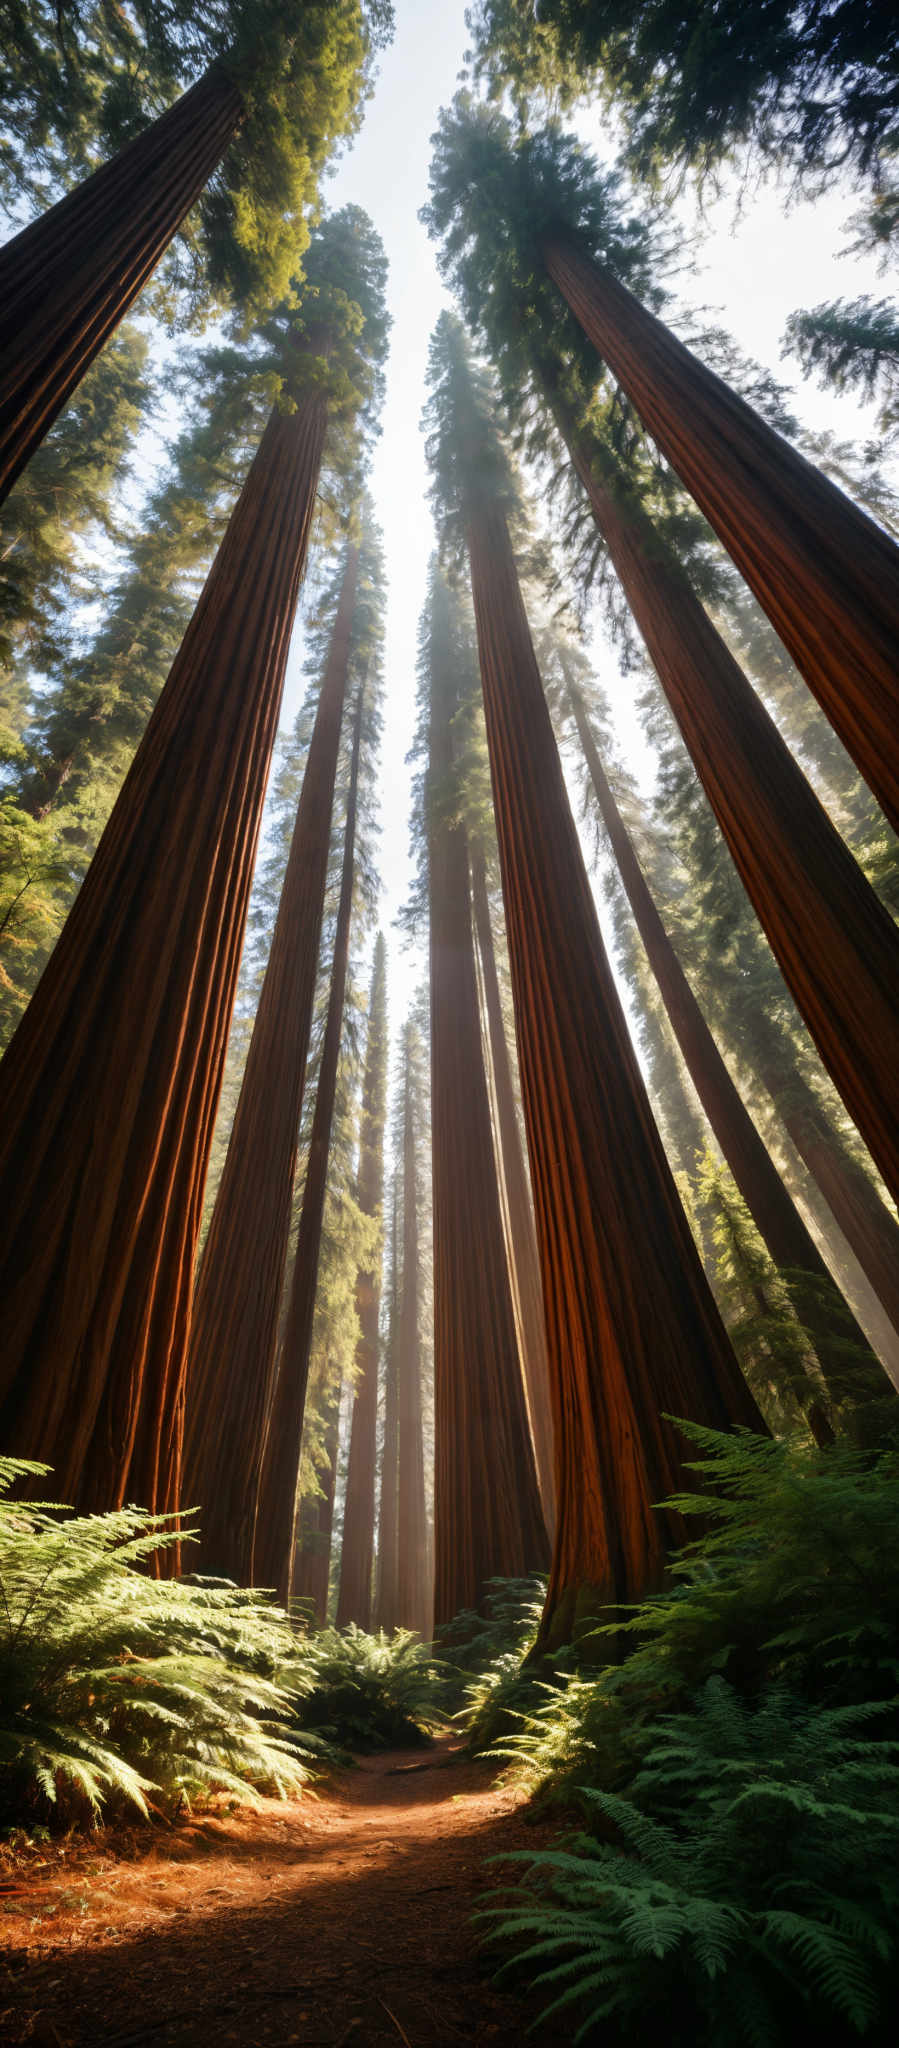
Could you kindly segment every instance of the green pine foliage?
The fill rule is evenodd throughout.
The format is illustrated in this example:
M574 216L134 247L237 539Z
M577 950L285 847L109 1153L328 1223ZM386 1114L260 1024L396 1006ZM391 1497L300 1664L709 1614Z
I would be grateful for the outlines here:
M749 1703L720 1676L709 1678L687 1713L659 1717L650 1754L626 1798L587 1786L583 1795L595 1834L580 1834L558 1849L511 1859L528 1867L518 1896L488 1908L492 1942L513 1946L515 1968L527 1970L549 2002L543 2016L566 2014L579 2042L618 2022L612 2038L634 2040L634 2027L663 2031L666 2039L690 2048L777 2048L823 2027L827 2040L884 2039L897 1982L895 1925L899 1898L899 1744L883 1738L888 1709L882 1705L818 1706L779 1683Z
M153 1560L177 1539L172 1520L129 1508L100 1516L74 1517L57 1505L16 1501L9 1494L18 1479L47 1472L48 1466L0 1458L0 1812L9 1822L50 1818L95 1821L126 1806L148 1815L224 1789L242 1797L255 1787L284 1797L302 1789L317 1745L290 1726L297 1693L307 1682L288 1617L261 1597L222 1581L154 1578Z
M368 1634L352 1624L341 1631L328 1627L309 1637L303 1646L303 1664L309 1685L298 1708L299 1726L352 1753L423 1745L447 1722L442 1700L444 1675L438 1662L414 1634L406 1630Z
M156 303L198 320L224 305L237 306L249 324L290 290L306 245L322 172L338 144L357 130L371 85L375 55L393 30L390 0L221 0L199 7L194 0L134 0L128 9L94 0L63 10L39 0L0 0L0 95L6 116L0 158L0 200L11 208L38 209L128 141L217 61L234 77L243 97L247 117L165 259Z

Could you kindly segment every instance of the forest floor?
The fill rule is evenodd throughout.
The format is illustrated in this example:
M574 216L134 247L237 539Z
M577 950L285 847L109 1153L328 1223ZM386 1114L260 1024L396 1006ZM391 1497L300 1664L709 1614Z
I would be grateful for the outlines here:
M492 1965L480 1956L470 1917L500 1876L483 1866L492 1853L545 1846L559 1826L526 1814L521 1790L496 1784L495 1771L467 1759L454 1737L425 1750L382 1753L316 1788L317 1797L204 1812L170 1827L115 1829L5 1851L0 1862L0 2041L46 2048L279 2048L415 2048L522 2047L535 2005L491 1983ZM535 2038L542 2044L569 2043L573 2029L545 2028Z

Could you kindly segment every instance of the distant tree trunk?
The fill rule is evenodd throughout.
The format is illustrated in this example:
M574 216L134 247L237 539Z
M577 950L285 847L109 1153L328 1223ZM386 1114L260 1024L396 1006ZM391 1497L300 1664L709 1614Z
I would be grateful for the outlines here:
M371 1628L375 1500L377 1400L379 1349L380 1266L372 1271L360 1271L357 1278L357 1309L361 1331L356 1352L357 1377L352 1412L337 1614L339 1628L353 1622L366 1631ZM380 1217L383 1200L384 1168L384 1136L387 1100L386 948L380 932L376 944L370 996L365 1072L363 1082L357 1204L365 1215Z
M251 1578L255 1584L274 1588L285 1605L292 1590L295 1510L304 1409L308 1376L331 1131L342 1030L353 891L358 769L363 699L360 690L354 718L351 770L346 813L343 865L330 988L294 1268L279 1367L268 1418L259 1484Z
M843 1141L794 1062L769 1045L758 1058L751 1047L747 1053L769 1095L793 1145L823 1195L834 1218L880 1300L895 1329L899 1330L899 1226L882 1200L874 1183Z
M471 855L472 901L481 964L496 1103L500 1159L508 1208L513 1286L518 1297L521 1343L530 1418L541 1497L548 1530L552 1532L555 1511L554 1496L553 1446L543 1296L529 1182L522 1148L500 996L483 849L477 845Z
M376 1617L379 1628L392 1632L402 1623L398 1590L399 1566L399 1512L400 1400L397 1351L399 1329L398 1220L397 1184L394 1178L391 1250L391 1291L388 1333L384 1352L385 1412L378 1528Z
M621 284L582 251L558 238L543 247L547 269L581 326L633 403L643 423L698 504L742 573L895 829L899 831L899 681L895 656L899 625L899 553L893 540L696 358Z
M582 695L569 680L568 693L596 798L627 895L673 1030L702 1105L735 1182L775 1264L781 1272L803 1327L809 1332L827 1387L835 1399L852 1398L854 1381L863 1400L879 1378L879 1366L805 1226L731 1078L662 923L604 771ZM810 1380L806 1410L819 1441L830 1441L833 1432L821 1426L816 1390ZM847 1359L847 1339L856 1355ZM811 1279L811 1290L801 1281Z
M310 1602L316 1620L321 1626L326 1623L330 1577L330 1557L338 1459L340 1390L325 1436L326 1467L319 1477L323 1492L313 1500L304 1502L298 1522L292 1587L295 1599Z
M684 1540L685 1522L655 1505L687 1482L680 1440L664 1413L718 1427L763 1426L721 1323L657 1132L601 939L593 898L575 830L501 507L480 496L469 498L466 517L537 1229L541 1258L555 1429L557 1525L549 1588L538 1647L545 1651L571 1639L577 1625L608 1603L637 1601L659 1583L672 1542Z
M491 1577L524 1575L546 1565L547 1545L526 1408L497 1180L476 987L466 830L436 819L430 805L429 867L434 1275L435 1471L435 1622L448 1622L460 1609L479 1607ZM452 764L451 720L456 701L456 676L445 677L432 662L428 781L432 794L448 782Z
M300 1115L314 999L330 841L331 820L356 592L358 548L350 546L283 884L275 928L232 1131L195 1292L187 1377L184 1473L185 1499L201 1507L201 1569L249 1582L258 1475L277 1352L278 1325L288 1247Z
M146 283L185 216L202 191L245 117L243 98L222 67L215 65L185 94L112 159L7 243L0 253L0 497L1 503L89 366Z
M326 423L323 402L313 398L291 415L273 413L162 695L52 958L0 1067L0 1208L10 1221L0 1264L4 1343L1 1440L8 1449L50 1462L58 1495L85 1510L108 1509L129 1498L158 1511L178 1500L184 1376L191 1282L207 1163L232 1011L251 878L293 618L305 561Z
M407 1024L404 1053L403 1128L403 1238L401 1302L397 1333L399 1398L398 1619L403 1627L416 1631L426 1642L431 1639L433 1604L426 1510L422 1402L420 1324L420 1257L418 1215L418 1182L415 1105L410 1047L410 1028Z
M572 454L633 614L732 856L786 980L823 1060L892 1192L899 1190L899 931L821 805L762 704L697 599L688 580L659 541L649 519L606 488L588 454L574 440Z

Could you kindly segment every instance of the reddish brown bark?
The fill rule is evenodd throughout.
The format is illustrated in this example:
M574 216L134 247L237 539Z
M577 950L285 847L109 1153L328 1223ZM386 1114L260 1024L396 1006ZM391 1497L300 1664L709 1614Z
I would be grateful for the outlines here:
M173 1506L177 1493L190 1291L206 1169L231 1014L257 839L293 618L304 565L325 429L325 406L316 399L270 421L176 660L57 947L0 1068L0 1206L10 1222L0 1267L4 1320L2 1440L8 1448L50 1461L58 1494L85 1509L107 1509L128 1498L155 1509Z
M357 1378L352 1411L337 1612L338 1628L353 1622L367 1631L371 1625L375 1503L377 1402L379 1350L380 1273L379 1269L358 1274L356 1299L360 1333L356 1354ZM379 934L372 977L363 1095L357 1199L364 1215L379 1216L383 1200L384 1163L383 1154L387 1075L386 957L383 940Z
M330 1576L330 1561L339 1441L339 1396L326 1432L325 1442L326 1462L320 1481L323 1492L312 1501L304 1501L298 1523L292 1584L293 1598L310 1603L316 1621L322 1625L326 1622Z
M295 1260L279 1368L269 1413L259 1482L252 1567L253 1583L274 1588L285 1605L292 1590L295 1509L302 1431L327 1180L328 1157L340 1048L348 959L353 890L358 768L362 710L361 691L354 716L352 761L346 815L343 864L331 980Z
M645 426L696 501L755 594L809 686L893 824L899 831L899 678L895 654L899 630L899 553L893 540L760 418L750 406L693 356L623 285L575 246L553 239L543 248L547 270L589 338L633 402Z
M607 488L582 445L573 442L573 458L637 624L733 858L788 985L827 1068L890 1188L899 1193L899 931L804 777L769 716L670 554L658 543L650 520Z
M794 1294L797 1313L811 1337L827 1386L836 1399L851 1398L855 1384L861 1399L868 1397L879 1376L879 1365L837 1288L792 1200L732 1080L663 925L607 780L581 693L569 682L569 697L594 790L626 893L670 1022L703 1108L736 1184L774 1261ZM830 1428L822 1430L814 1409L817 1396L810 1381L806 1409L821 1442L833 1440ZM853 1359L847 1359L847 1341L853 1348Z
M118 154L15 237L0 252L0 503L99 351L144 286L186 214L201 193L245 117L242 96L221 67L213 66L187 93Z
M413 1081L407 1025L403 1104L403 1226L402 1291L397 1333L399 1417L398 1568L397 1603L399 1624L415 1631L426 1641L430 1640L433 1624L433 1602L427 1528L422 1407L420 1321L420 1256L418 1214L419 1193Z
M393 1299L391 1303L390 1327L384 1353L385 1406L378 1527L377 1571L377 1626L392 1633L403 1622L399 1602L399 1397L397 1347L398 1326L396 1230L397 1226L396 1201L394 1196Z
M504 1184L508 1216L511 1273L517 1301L519 1330L530 1421L543 1508L548 1531L552 1533L555 1511L552 1431L543 1297L529 1182L521 1141L509 1055L502 1012L483 849L475 847L471 859L472 899L482 976L495 1096L501 1172Z
M660 1580L671 1543L685 1537L682 1518L655 1505L686 1482L680 1439L664 1414L719 1427L763 1426L720 1321L656 1130L600 935L590 886L572 819L503 513L497 505L478 497L468 502L467 527L514 996L520 1067L543 1280L556 1451L557 1527L540 1647L548 1649L570 1638L579 1621L609 1602L635 1602Z
M350 545L268 961L231 1136L194 1297L187 1381L184 1470L184 1498L201 1507L201 1568L247 1583L250 1572L258 1475L277 1352L278 1323L288 1245L300 1115L314 999L330 840L331 818L356 592L358 548Z
M451 720L457 701L457 678L445 673L432 620L431 661L429 871L434 1286L435 1457L435 1622L446 1623L461 1609L480 1606L488 1580L496 1576L519 1576L543 1568L548 1552L528 1423L495 1167L492 1128L483 1059L470 906L467 834L462 826L449 827L435 816L434 794L447 786L452 764Z

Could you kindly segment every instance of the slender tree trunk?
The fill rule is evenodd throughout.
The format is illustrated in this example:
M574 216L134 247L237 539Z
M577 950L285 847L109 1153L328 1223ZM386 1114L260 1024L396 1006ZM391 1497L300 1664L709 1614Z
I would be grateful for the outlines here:
M574 440L571 451L622 586L724 837L786 980L823 1060L890 1188L899 1193L899 930L860 869L681 571L658 542L651 523L635 506L626 506L602 482L584 449Z
M554 239L543 247L547 270L589 338L635 405L642 421L719 536L892 823L899 831L899 679L895 655L899 630L899 552L893 540L683 346L624 286L573 245Z
M836 1400L853 1397L853 1383L861 1379L859 1398L867 1398L880 1373L878 1363L839 1292L791 1198L731 1078L662 923L606 777L581 692L569 681L569 697L596 798L627 895L673 1030L702 1105L738 1189L793 1299L799 1319L810 1335L829 1392ZM810 1381L807 1408L819 1398ZM847 1339L854 1349L854 1359L847 1358ZM829 1441L833 1432L828 1431L818 1439ZM801 1283L811 1279L812 1290Z
M362 691L355 710L351 771L347 805L343 865L329 997L292 1282L278 1374L269 1413L259 1483L252 1568L253 1583L275 1589L285 1605L291 1593L297 1484L326 1190L328 1158L342 1030L353 891L358 766L362 715Z
M0 1263L4 1323L1 1439L6 1447L50 1462L59 1495L84 1509L108 1509L129 1498L156 1510L177 1502L190 1291L207 1162L232 1010L252 871L293 619L305 561L326 422L323 402L314 398L290 415L273 414L172 670L53 956L0 1068L0 1209L11 1220Z
M326 1623L330 1577L330 1557L336 1485L339 1439L340 1391L327 1429L325 1440L326 1464L321 1479L322 1493L312 1501L304 1502L298 1522L292 1589L295 1599L310 1602L316 1620L321 1626Z
M213 65L185 95L112 159L0 249L0 499L1 503L89 366L147 282L183 219L203 190L245 117L243 98L221 65Z
M300 1115L314 999L331 830L331 819L356 593L358 549L350 545L268 961L232 1131L195 1292L188 1367L184 1470L185 1498L201 1507L202 1569L247 1583L250 1572L259 1468L277 1352L278 1324L289 1238Z
M592 894L572 819L503 512L485 499L471 499L467 526L514 995L522 1086L544 1289L556 1453L557 1528L540 1648L549 1649L570 1639L578 1624L605 1604L638 1600L661 1579L670 1546L686 1534L682 1518L655 1505L689 1481L671 1414L716 1427L763 1426L721 1323L655 1126L600 935Z
M418 1633L425 1642L430 1640L433 1627L433 1603L427 1527L422 1406L420 1322L420 1257L418 1215L419 1180L417 1162L415 1102L410 1047L410 1028L407 1024L403 1102L403 1229L402 1292L397 1334L399 1398L398 1619L401 1625Z
M822 1193L833 1216L867 1276L894 1328L899 1331L899 1228L865 1169L852 1156L794 1063L769 1046L757 1060L750 1048L749 1055L797 1152Z
M352 1621L367 1631L371 1628L375 1502L377 1405L379 1349L380 1266L374 1270L358 1272L356 1301L361 1333L356 1352L357 1377L352 1414L336 1625L343 1627ZM363 1091L357 1202L364 1215L380 1217L383 1199L387 1071L386 952L381 933L376 944L369 1008L369 1023Z
M391 1295L388 1337L384 1355L385 1371L385 1413L378 1529L377 1582L377 1621L379 1628L392 1632L404 1622L399 1602L399 1509L400 1397L397 1350L399 1330L398 1223L397 1184L394 1180L391 1268Z
M429 866L434 1274L435 1467L435 1622L444 1624L463 1608L478 1608L492 1577L520 1576L545 1566L547 1546L526 1407L499 1196L480 1027L470 903L467 834L436 819L432 803L429 830ZM438 672L432 627L429 783L432 795L448 782L452 764L451 721L458 682Z
M496 1103L500 1159L508 1208L512 1280L518 1300L521 1344L529 1411L541 1497L548 1530L552 1532L555 1517L552 1431L543 1297L529 1181L521 1143L509 1055L504 1026L492 928L483 848L475 847L471 858L472 900L482 973Z

